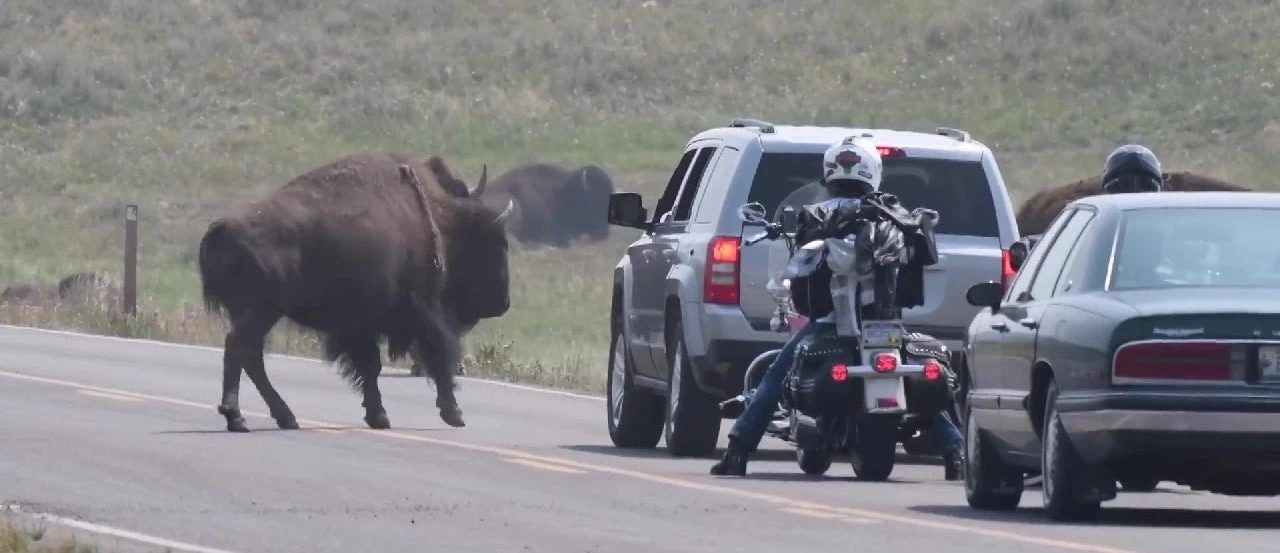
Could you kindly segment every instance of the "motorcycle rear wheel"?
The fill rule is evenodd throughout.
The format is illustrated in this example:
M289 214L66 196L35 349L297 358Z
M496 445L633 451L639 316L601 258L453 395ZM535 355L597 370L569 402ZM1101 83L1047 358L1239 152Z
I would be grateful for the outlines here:
M859 479L869 481L886 481L894 469L896 461L897 431L900 417L895 415L862 415L853 426L854 434L850 442L850 458L853 471Z

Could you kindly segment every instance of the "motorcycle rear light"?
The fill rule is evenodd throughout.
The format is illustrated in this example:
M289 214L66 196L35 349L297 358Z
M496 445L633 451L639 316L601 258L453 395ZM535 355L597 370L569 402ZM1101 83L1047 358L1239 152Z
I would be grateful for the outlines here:
M1207 342L1152 342L1121 346L1116 353L1113 372L1115 377L1141 379L1190 380L1231 380L1232 352L1231 344Z
M739 288L738 283L740 270L739 253L740 241L738 237L724 236L718 236L711 239L708 245L708 251L704 285L704 303L723 305L737 305L739 301Z
M874 368L877 372L886 373L895 371L898 365L898 359L892 354L886 353L876 354L874 361Z
M878 408L896 408L900 406L896 398L878 398L876 402Z
M844 364L837 364L832 367L831 372L832 379L837 382L843 382L847 380L848 376L848 367Z
M1002 270L1001 279L1002 289L1006 291L1016 275L1016 270L1012 269L1011 251L1005 248L1002 252Z
M939 379L942 373L941 369L941 365L934 361L929 361L924 366L924 373L926 380L935 381Z

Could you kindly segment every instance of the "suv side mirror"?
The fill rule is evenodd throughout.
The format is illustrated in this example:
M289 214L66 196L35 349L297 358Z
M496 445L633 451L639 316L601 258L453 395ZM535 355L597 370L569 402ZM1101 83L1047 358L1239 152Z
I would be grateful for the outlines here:
M610 194L608 208L608 223L612 225L648 230L650 226L647 221L648 215L647 209L643 205L643 201L640 194L632 192L616 192Z
M966 300L971 305L979 307L991 307L994 313L998 309L1002 300L1004 293L1003 287L1000 283L992 281L987 281L973 285L969 288L966 294Z
M794 208L790 206L785 206L782 211L780 218L781 231L788 234L794 233L796 231L798 224L798 215Z

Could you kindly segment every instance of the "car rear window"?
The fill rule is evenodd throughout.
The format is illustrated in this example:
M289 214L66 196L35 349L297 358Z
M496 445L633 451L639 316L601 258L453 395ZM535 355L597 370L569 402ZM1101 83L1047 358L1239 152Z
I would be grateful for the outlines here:
M980 162L907 157L903 158L885 158L881 190L896 195L908 210L920 207L934 208L939 214L939 223L934 232L941 234L998 237L999 231L994 204L985 172ZM795 208L829 198L820 182L822 167L822 153L764 153L753 180L747 201L761 203L772 218L776 217L780 206L790 205Z
M1124 212L1112 270L1111 290L1164 288L1195 286L1280 287L1280 243L1265 237L1280 235L1280 210L1265 208L1237 208L1180 207L1136 209Z

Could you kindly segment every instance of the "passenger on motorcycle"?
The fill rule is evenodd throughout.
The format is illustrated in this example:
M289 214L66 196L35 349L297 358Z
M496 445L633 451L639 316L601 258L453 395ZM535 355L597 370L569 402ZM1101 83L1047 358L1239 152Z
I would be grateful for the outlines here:
M1115 149L1105 158L1101 193L1108 194L1146 192L1166 192L1166 184L1164 180L1160 161L1150 149L1138 144L1126 144ZM1010 249L1018 256L1014 261L1014 267L1020 267L1042 235L1037 234L1022 237L1015 243L1018 247Z
M745 475L748 457L757 447L781 399L784 378L793 362L797 345L806 337L815 333L835 331L834 306L829 290L830 269L824 267L809 277L791 279L790 286L792 299L796 312L809 318L809 322L799 330L785 343L764 375L744 411L737 419L729 434L727 451L722 459L709 470L712 475ZM874 144L861 137L849 137L829 148L824 154L822 183L831 198L861 198L879 190L882 171L882 161ZM958 470L962 438L960 432L943 410L935 418L935 436L945 440L943 447L948 462L947 477L953 480L952 470ZM797 229L796 244L806 244L818 229L806 224L808 220L802 215Z

